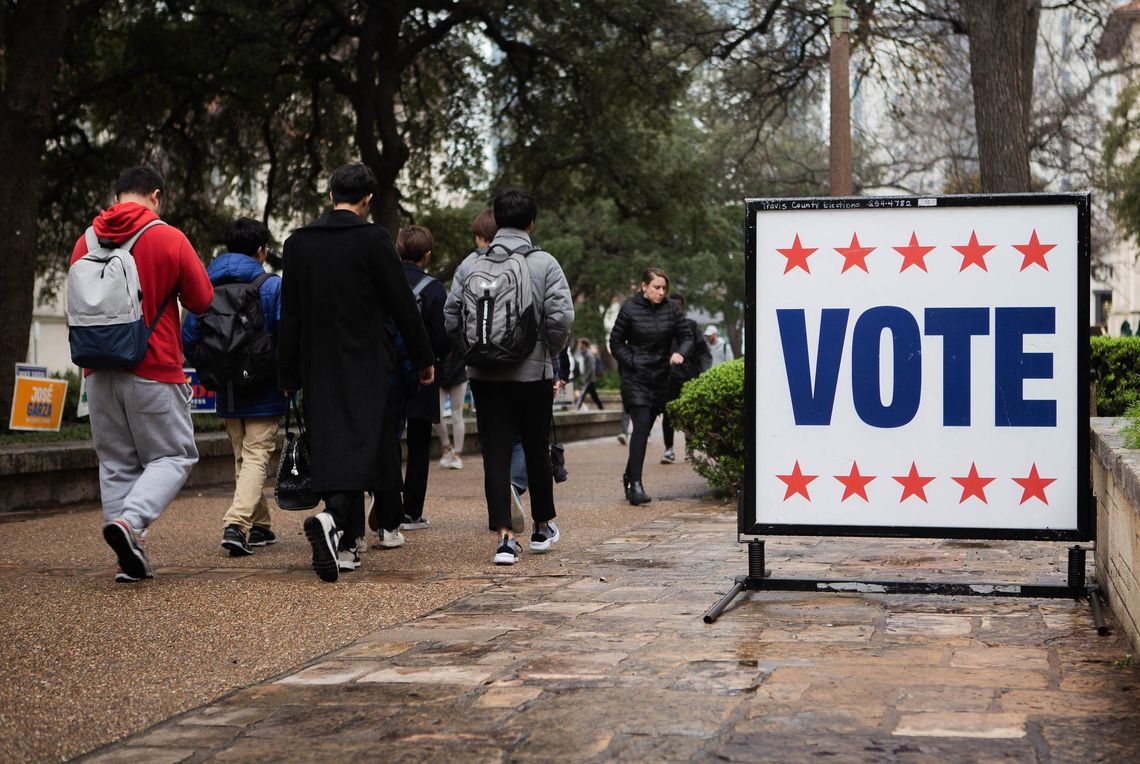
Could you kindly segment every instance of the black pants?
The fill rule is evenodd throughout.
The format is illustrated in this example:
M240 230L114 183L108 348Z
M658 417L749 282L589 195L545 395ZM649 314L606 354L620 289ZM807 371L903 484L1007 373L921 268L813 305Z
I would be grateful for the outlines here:
M667 410L662 410L662 423L664 443L666 450L672 450L674 445L674 428L671 419L668 414ZM677 379L671 376L669 382L667 400L671 402L680 396L681 388L687 380L681 379Z
M406 434L407 456L403 486L403 514L419 519L423 514L429 472L430 448L432 433L432 422L408 417L406 421Z
M479 437L484 465L484 486L490 528L511 528L510 472L512 444L516 436L521 440L528 474L531 516L535 524L546 522L556 516L553 498L553 481L549 456L548 435L551 426L552 408L552 382L548 380L531 382L502 382L472 379L471 388L474 398Z
M338 545L339 550L351 549L355 544L357 538L365 537L364 495L363 491L336 491L322 494L325 505L325 512L332 516L337 530L342 532L342 536Z
M662 412L660 408L645 406L632 406L627 409L633 428L629 443L629 452L625 475L632 482L640 482L642 478L643 468L649 434L657 415Z
M379 471L379 486L375 498L376 503L375 507L381 527L390 531L396 530L404 518L404 510L401 495L403 484L401 472L402 462L401 437L401 426L403 422L403 400L398 381L390 378L389 392L381 428L382 438ZM421 495L420 508L421 514L423 499ZM426 489L426 462L425 464L425 491Z
M596 390L596 386L594 382L589 382L584 387L576 404L576 410L581 409L581 408L585 401L586 395L589 394L599 410L605 409Z

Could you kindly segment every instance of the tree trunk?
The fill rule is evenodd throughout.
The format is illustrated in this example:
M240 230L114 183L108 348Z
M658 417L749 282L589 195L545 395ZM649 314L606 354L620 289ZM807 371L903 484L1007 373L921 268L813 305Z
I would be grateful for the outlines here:
M969 37L969 49L982 191L986 193L1025 192L1030 189L1029 137L1032 102L1035 52L1041 0L961 0L963 23Z
M41 159L52 124L52 93L64 48L66 29L66 0L35 0L4 5L4 40L0 41L4 73L0 88L0 167L4 167L4 178L0 186L0 296L0 367L0 427L6 428L14 391L14 364L26 359L32 317L36 271L36 246L42 170Z

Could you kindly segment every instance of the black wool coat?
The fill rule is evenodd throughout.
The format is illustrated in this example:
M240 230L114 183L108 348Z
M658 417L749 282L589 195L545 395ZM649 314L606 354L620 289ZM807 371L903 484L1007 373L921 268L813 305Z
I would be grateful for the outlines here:
M610 336L610 352L618 362L621 379L621 394L624 407L648 406L654 409L663 409L668 399L668 387L670 372L669 358L674 351L686 356L691 352L693 337L689 322L673 301L667 299L656 305L639 292L622 305Z
M384 409L388 396L388 376L398 365L392 323L402 333L415 369L434 364L432 348L389 232L347 210L333 210L308 225L298 229L285 241L283 252L282 312L279 333L280 387L290 390L302 389L312 468L312 487L315 492L377 490L380 485Z

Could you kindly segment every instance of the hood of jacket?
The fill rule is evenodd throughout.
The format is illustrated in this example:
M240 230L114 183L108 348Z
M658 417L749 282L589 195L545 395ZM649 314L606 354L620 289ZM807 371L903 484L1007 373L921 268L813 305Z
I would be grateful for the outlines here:
M249 282L266 272L263 266L257 259L241 253L226 252L213 260L208 268L208 274L212 283L216 285L225 280Z
M92 222L96 235L100 238L109 239L119 244L124 242L147 223L158 218L157 214L148 208L135 202L125 202L116 204L103 211Z

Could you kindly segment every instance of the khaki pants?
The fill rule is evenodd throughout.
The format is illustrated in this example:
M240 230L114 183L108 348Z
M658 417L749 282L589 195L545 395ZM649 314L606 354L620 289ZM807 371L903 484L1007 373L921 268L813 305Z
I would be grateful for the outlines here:
M242 419L226 418L224 422L233 448L235 465L235 488L233 500L223 519L223 526L236 525L247 534L253 525L269 529L271 525L269 508L263 493L269 462L276 445L278 426L278 417L255 417Z

